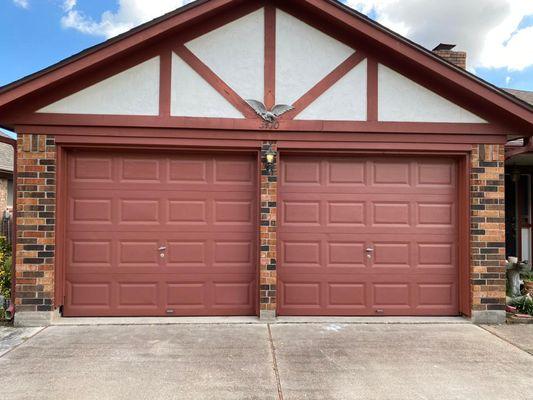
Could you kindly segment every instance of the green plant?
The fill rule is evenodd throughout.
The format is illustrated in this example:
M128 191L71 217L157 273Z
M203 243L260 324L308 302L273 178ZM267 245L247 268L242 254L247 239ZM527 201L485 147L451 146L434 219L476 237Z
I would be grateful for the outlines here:
M7 243L6 238L0 237L0 292L5 298L9 298L11 293L11 273L12 261L11 246Z
M519 312L522 313L526 314L533 315L533 299L530 294L513 299L512 305L516 307Z
M522 273L521 276L522 280L525 282L533 282L533 272L531 271L527 271L529 272Z

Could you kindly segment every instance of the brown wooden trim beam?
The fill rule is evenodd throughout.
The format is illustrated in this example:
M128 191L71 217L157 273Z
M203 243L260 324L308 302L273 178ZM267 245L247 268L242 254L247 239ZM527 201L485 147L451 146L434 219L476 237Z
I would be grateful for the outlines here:
M293 104L294 109L284 115L284 119L289 120L294 119L297 115L303 111L318 98L349 72L356 66L365 59L366 55L364 53L357 51L349 57L325 77Z
M168 128L212 129L223 130L265 131L277 136L280 132L339 132L362 133L408 133L478 135L505 135L510 133L498 125L487 124L403 122L334 121L296 120L279 120L279 129L265 129L260 118L249 119L215 118L178 117L140 116L60 114L34 114L16 121L12 121L14 125L65 126L91 127Z
M372 58L367 58L367 120L371 122L378 122L378 64L376 60Z
M163 51L160 57L160 84L159 86L160 94L159 116L170 116L171 100L171 79L172 57L172 53L169 49L168 51Z
M174 48L174 52L195 71L208 83L222 96L247 118L257 119L255 113L251 107L232 89L217 75L206 65L188 49L184 46L179 46Z
M273 4L267 3L265 6L265 20L264 24L265 44L265 48L264 61L265 65L264 74L264 103L267 109L271 109L275 105L276 71L276 9Z

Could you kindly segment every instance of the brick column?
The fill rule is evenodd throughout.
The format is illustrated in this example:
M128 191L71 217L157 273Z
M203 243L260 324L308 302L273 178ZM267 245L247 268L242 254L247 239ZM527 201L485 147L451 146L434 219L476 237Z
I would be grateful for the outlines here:
M55 178L56 170L56 150L54 138L43 135L32 135L24 134L18 136L18 160L17 169L18 173L17 190L17 218L16 273L15 324L20 325L46 325L50 321L54 307L55 218L56 204L56 182Z
M8 180L6 179L0 178L0 218L2 218L3 211L7 209L8 191Z
M506 276L505 269L505 215L504 162L505 158L504 145L479 145L473 149L471 161L471 277L472 299L472 320L477 323L501 323L505 321Z
M260 253L260 318L267 320L276 318L277 271L277 235L276 231L277 225L277 185L278 157L276 156L274 165L272 171L268 171L265 156L269 149L277 150L275 142L263 142L261 154L261 204Z

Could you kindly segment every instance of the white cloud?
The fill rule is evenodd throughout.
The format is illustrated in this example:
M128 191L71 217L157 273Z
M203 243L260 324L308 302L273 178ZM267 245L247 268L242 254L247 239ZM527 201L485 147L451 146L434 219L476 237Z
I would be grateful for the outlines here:
M160 16L192 1L190 0L118 0L119 6L117 12L106 11L101 15L99 20L95 20L89 17L77 8L76 0L64 0L64 8L66 12L61 21L63 26L67 28L72 28L84 33L109 38L115 36L143 23Z
M423 0L346 0L347 4L366 14L372 13L380 23L430 49L441 42L458 44L458 49L468 51L469 66L474 69L479 67L492 68L504 67L511 71L517 71L533 65L533 27L518 28L523 18L533 14L533 0L449 0L445 1Z
M27 0L13 0L14 3L18 6L22 8L27 9L29 8L29 1Z
M65 12L68 12L72 10L77 4L77 0L64 0L63 4L63 8Z

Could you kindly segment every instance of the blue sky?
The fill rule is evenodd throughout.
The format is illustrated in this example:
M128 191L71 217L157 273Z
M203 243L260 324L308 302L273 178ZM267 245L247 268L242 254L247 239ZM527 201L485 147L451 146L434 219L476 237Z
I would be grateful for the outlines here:
M25 9L14 4L12 0L0 0L0 85L4 85L48 66L100 42L106 38L84 34L76 30L63 28L60 21L64 13L60 0L37 0L32 2L29 9ZM92 0L84 3L84 9L88 14L98 16L116 2L103 0Z
M78 18L67 27L62 22L66 15L65 0L0 0L0 85L4 85L46 67L67 57L105 40L106 36L102 15L105 11L111 13L113 23L117 24L132 15L133 11L125 9L129 4L144 1L143 7L146 9L146 4L168 3L172 0L122 0L120 5L118 0L70 0L71 6ZM449 31L435 31L433 26L423 29L407 29L401 32L413 14L409 1L425 12L432 13L428 7L420 7L422 0L402 0L401 4L406 13L403 21L396 11L393 15L390 9L395 0L350 0L346 0L349 4L412 39L428 47L441 41L450 41L462 34L470 40L461 47L476 48L475 57L480 60L484 57L476 53L484 38L479 37L472 41L472 33L465 33L442 21ZM520 51L516 51L509 56L509 65L505 66L505 56L500 56L498 60L480 61L475 67L475 74L498 86L533 91L533 62L521 60L522 67L516 67L520 60L510 59L520 57ZM504 46L521 30L525 32L528 27L533 32L533 9L523 11L518 23L507 40L501 39ZM529 41L529 48L524 48L522 52L533 54L533 41ZM523 1L527 2L531 0L481 0L485 2ZM479 26L474 33L484 32L491 27ZM154 15L135 15L135 18L152 19ZM491 20L475 14L477 20ZM424 0L432 3L445 3L432 0ZM142 14L145 10L134 10L138 14ZM427 14L427 19L431 19L431 14ZM467 10L462 14L469 14ZM139 23L136 19L133 24ZM27 8L21 7L26 4Z

